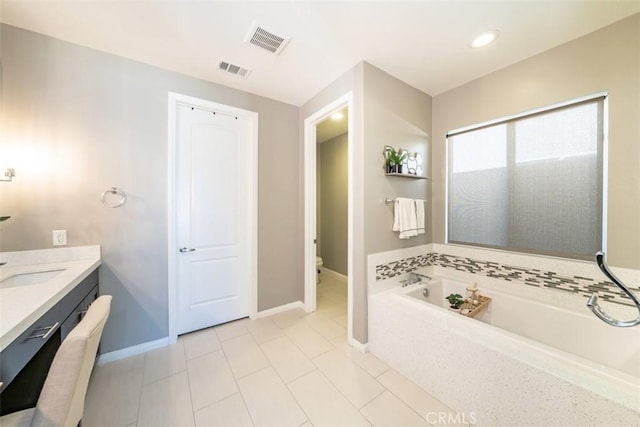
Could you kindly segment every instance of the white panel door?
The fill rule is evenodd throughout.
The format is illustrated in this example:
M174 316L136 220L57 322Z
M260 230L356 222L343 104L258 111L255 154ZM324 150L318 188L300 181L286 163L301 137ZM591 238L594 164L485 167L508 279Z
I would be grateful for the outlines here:
M250 156L251 130L248 118L236 117L185 106L178 106L177 133L178 138L177 151L176 224L178 251L178 335L248 316L250 311L251 225L250 199L253 190L248 169L251 165Z

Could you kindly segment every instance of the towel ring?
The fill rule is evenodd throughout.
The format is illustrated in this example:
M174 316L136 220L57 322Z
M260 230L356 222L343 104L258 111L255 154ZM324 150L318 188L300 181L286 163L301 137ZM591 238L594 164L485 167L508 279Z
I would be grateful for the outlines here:
M126 199L126 194L121 190L116 187L112 187L109 189L104 191L101 195L101 200L103 204L107 207L112 208L116 208L120 207L125 203ZM109 197L110 194L116 197Z

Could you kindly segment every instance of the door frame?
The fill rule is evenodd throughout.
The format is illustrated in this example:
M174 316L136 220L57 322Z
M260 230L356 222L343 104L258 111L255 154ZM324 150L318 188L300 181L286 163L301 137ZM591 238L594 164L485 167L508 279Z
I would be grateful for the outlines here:
M177 146L178 142L176 133L177 107L183 105L243 117L249 119L251 138L249 145L250 154L248 166L244 172L250 174L250 180L253 191L249 196L250 212L250 286L250 303L249 312L252 319L257 317L257 248L258 188L258 113L190 96L172 92L168 92L168 150L167 183L168 244L167 248L168 260L168 339L170 344L177 342L178 290L178 260L177 256L178 246L176 228L176 213Z
M348 211L347 288L347 339L350 344L354 342L353 334L354 272L353 264L354 260L354 188L354 119L353 92L349 91L309 116L304 121L304 182L305 194L304 217L304 284L305 312L316 311L316 246L313 242L316 237L316 205L317 201L316 172L317 165L316 160L316 125L328 117L334 112L346 106L348 110L348 155L347 163L348 171Z

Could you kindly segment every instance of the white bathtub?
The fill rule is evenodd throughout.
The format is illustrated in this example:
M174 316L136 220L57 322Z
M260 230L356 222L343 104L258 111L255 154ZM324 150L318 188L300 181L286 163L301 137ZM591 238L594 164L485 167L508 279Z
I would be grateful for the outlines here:
M425 284L396 288L369 296L369 348L371 352L410 378L451 407L463 413L473 412L478 425L503 426L534 425L559 426L597 425L610 426L640 426L640 327L621 329L606 325L586 311L580 312L537 302L487 287L479 280L480 294L492 298L489 308L473 320L449 310L444 298L451 293L465 294L465 289L469 284L443 278ZM422 296L425 285L430 291L429 299Z

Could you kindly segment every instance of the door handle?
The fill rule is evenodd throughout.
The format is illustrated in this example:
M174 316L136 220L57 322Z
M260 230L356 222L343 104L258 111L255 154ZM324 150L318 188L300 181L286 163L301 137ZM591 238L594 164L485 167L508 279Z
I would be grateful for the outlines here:
M189 248L183 247L178 250L182 253L193 252L197 249L193 248Z

